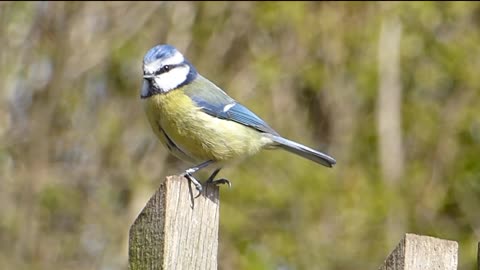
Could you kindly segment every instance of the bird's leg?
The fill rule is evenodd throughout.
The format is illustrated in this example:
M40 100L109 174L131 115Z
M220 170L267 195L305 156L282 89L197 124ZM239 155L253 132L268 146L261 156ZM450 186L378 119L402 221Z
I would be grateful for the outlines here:
M228 184L229 188L231 187L231 182L227 179L223 178L215 180L214 179L221 169L222 168L219 168L215 170L208 179L206 183L208 184L212 184L216 185L221 184Z
M205 167L211 164L214 161L209 160L209 161L204 162L196 166L192 167L188 169L184 172L184 177L185 177L194 184L196 188L199 193L196 197L198 197L202 191L202 186L200 182L196 179L194 178L192 174Z
M221 169L222 168L217 168L210 176L207 180L207 183L212 183L214 179Z
M197 189L198 193L195 197L196 198L201 194L202 190L202 186L200 182L194 178L191 174L185 173L184 176L185 177L194 184L196 189Z

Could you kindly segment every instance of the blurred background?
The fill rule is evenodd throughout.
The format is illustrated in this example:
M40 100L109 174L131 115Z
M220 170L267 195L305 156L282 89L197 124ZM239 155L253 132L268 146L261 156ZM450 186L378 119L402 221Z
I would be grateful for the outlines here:
M282 135L328 153L337 159L337 166L329 169L282 151L267 151L223 170L221 176L232 180L232 189L221 187L219 269L377 269L406 232L428 235L459 242L459 269L476 269L476 249L480 234L480 34L480 3L452 2L363 2L95 2L2 2L0 6L0 247L0 269L127 269L128 230L139 212L167 175L179 173L189 165L170 157L151 131L139 99L143 55L154 45L168 43L177 47L204 75L263 118Z

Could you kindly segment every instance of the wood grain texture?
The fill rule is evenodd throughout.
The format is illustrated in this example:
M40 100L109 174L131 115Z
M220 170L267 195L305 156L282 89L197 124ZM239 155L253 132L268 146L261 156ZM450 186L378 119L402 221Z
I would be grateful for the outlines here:
M454 241L445 240L427 236L423 236L412 234L406 234L405 236L385 261L379 270L456 270L458 261L458 243Z
M168 176L165 181L151 198L130 228L129 245L129 270L146 269L152 270L161 269L217 269L218 234L219 212L219 192L218 187L210 185L205 187L201 195L197 198L193 199L197 192L183 176Z

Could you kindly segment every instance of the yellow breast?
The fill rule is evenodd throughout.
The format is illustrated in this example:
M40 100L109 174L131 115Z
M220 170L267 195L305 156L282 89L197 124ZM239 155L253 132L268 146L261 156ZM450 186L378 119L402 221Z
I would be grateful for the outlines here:
M241 157L255 154L264 147L272 143L272 141L264 136L258 131L235 122L221 119L211 116L203 112L195 105L191 99L180 90L175 90L164 94L157 94L145 100L145 109L150 123L155 133L158 137L171 151L175 155L181 159L192 162L199 162L208 160L221 161L225 161ZM170 143L174 143L180 150L172 149Z

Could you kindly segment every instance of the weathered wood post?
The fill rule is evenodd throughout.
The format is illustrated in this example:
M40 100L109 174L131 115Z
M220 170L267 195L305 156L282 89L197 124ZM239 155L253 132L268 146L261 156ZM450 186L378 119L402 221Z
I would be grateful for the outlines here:
M445 240L427 236L423 236L412 234L406 234L405 236L384 262L384 263L378 270L457 270L458 258L458 243L454 241Z
M205 187L201 195L194 199L197 193L196 189L190 185L189 181L181 176L171 176L166 179L141 212L130 229L129 242L129 270L146 269L150 270L163 269L217 269L218 234L219 212L219 191L218 187L211 185Z

